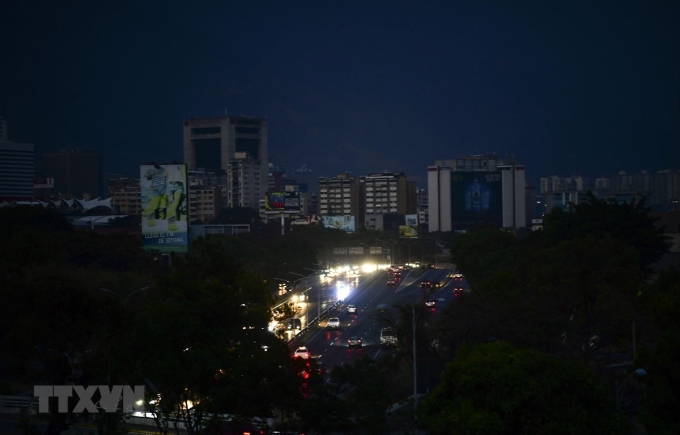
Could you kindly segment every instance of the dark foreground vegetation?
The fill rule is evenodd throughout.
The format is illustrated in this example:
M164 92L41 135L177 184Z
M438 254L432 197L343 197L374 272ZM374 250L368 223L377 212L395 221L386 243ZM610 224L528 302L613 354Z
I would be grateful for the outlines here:
M388 407L412 394L412 344L410 310L406 306L398 330L400 347L389 359L365 360L332 371L329 383L307 363L291 360L288 345L267 330L278 284L271 278L324 262L330 246L348 243L349 236L333 230L302 228L282 237L275 228L241 236L201 239L192 245L190 254L167 265L139 247L139 239L75 231L63 217L48 210L28 208L0 209L0 342L1 394L19 394L36 384L145 385L148 397L147 409L156 413L159 431L174 432L179 421L187 426L189 434L230 433L217 415L229 415L239 428L255 424L258 417L272 418L277 428L312 433L388 433L403 423L396 413L385 414ZM680 407L680 378L676 366L680 344L680 274L675 268L654 275L649 268L669 247L642 204L612 204L592 198L569 212L556 211L546 217L546 231L517 235L484 227L456 236L440 234L450 244L452 261L467 278L471 288L435 318L417 317L417 364L441 375L427 396L419 402L417 422L431 434L517 434L632 433L639 421L653 434L680 434L675 413ZM55 435L79 419L97 422L101 434L124 433L122 414L83 415L50 413L47 433ZM385 236L363 233L353 236L352 243L386 243ZM633 372L643 367L648 375L639 379Z

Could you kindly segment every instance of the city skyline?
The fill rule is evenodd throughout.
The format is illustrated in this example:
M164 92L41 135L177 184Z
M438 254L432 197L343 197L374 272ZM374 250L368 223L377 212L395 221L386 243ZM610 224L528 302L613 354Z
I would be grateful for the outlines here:
M625 171L632 174L678 168L680 160L680 117L677 109L680 84L680 28L672 19L680 9L674 2L578 2L551 7L527 1L505 6L493 2L425 3L417 8L406 2L394 2L389 9L378 5L248 4L185 8L169 3L161 11L151 5L115 6L75 3L67 7L38 2L38 7L16 4L3 6L1 57L13 66L0 72L0 114L8 123L9 141L35 144L36 155L70 147L102 152L105 172L133 174L141 163L182 161L182 121L187 118L229 115L267 118L269 126L269 161L292 171L306 164L314 180L348 171L357 176L385 171L403 172L424 188L428 167L436 160L493 152L501 158L514 157L527 167L527 179L536 186L540 177L582 175L592 179Z

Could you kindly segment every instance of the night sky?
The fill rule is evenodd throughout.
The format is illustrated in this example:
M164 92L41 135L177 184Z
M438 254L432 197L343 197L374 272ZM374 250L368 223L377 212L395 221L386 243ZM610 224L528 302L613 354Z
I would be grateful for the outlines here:
M512 156L527 165L527 177L534 183L540 176L581 174L592 177L644 170L680 169L680 0L474 1L228 1L211 2L137 1L48 1L8 0L0 2L0 115L9 121L10 141L34 143L38 153L73 147L103 152L105 171L137 174L140 162L182 160L182 118L194 116L241 115L268 118L270 162L294 170L306 163L314 178L349 171L358 176L385 170L402 172L425 188L426 168L436 160L485 153Z

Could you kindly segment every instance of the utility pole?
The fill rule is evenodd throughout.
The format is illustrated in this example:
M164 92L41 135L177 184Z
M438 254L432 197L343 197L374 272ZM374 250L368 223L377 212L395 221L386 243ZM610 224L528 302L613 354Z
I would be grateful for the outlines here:
M412 327L413 341L412 345L413 349L413 373L414 395L414 417L417 425L417 400L418 402L417 393L417 379L416 356L416 330L415 307L415 303L412 307ZM416 429L417 432L417 426Z

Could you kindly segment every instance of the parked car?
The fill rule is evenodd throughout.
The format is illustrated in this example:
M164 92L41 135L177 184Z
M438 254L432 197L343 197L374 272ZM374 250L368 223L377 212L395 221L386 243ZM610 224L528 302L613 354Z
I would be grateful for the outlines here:
M353 336L348 339L348 347L361 347L362 345L362 339L359 337Z

